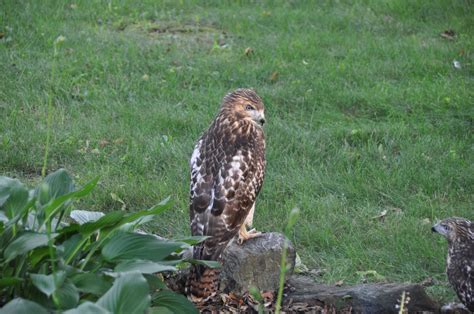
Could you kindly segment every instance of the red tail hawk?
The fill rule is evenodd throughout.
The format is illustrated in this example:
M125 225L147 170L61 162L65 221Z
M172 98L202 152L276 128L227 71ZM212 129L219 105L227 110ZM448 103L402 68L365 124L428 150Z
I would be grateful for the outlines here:
M447 272L448 280L455 290L460 300L470 311L474 311L474 223L466 219L453 217L446 219L434 225L431 230L439 233L448 239Z
M205 236L211 237L195 247L193 253L194 259L209 260L219 260L221 254L230 241L238 234L240 242L261 234L253 230L247 232L246 225L251 226L256 198L263 184L265 167L265 142L263 126L265 122L263 101L252 89L238 89L224 97L219 113L208 129L199 139L191 156L190 213L192 235ZM187 285L187 292L194 301L202 301L215 295L218 289L218 270L198 265L193 265Z

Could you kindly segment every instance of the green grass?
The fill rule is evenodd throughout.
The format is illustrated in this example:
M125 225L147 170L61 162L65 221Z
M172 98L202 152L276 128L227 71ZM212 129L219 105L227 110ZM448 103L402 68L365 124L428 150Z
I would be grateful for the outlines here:
M266 103L267 167L266 182L257 202L255 226L262 231L282 230L290 208L297 206L302 210L293 239L306 265L326 270L320 281L355 283L364 279L356 272L374 270L388 281L420 282L431 275L438 283L429 290L444 301L454 298L444 276L446 242L430 233L430 225L435 219L456 215L474 219L473 119L474 115L474 7L471 1L297 1L284 1L278 5L256 1L141 1L24 1L2 0L0 15L0 98L0 173L36 183L40 175L46 135L48 93L55 92L48 172L65 166L81 184L100 174L100 187L81 206L86 209L109 210L124 207L130 211L146 208L171 194L176 206L152 226L152 230L166 237L188 234L188 161L196 139L213 118L225 93L238 87L255 87ZM54 40L60 35L67 37L58 50L55 81L51 80ZM443 39L439 34L451 28L457 33L454 40ZM384 222L372 218L384 210L388 210ZM462 64L460 71L452 67L454 58ZM245 48L251 47L254 53L246 57Z

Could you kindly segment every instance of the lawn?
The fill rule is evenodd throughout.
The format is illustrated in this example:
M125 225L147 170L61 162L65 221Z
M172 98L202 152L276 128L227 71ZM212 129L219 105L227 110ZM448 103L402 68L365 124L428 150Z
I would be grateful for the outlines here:
M188 219L189 160L195 141L214 117L224 94L238 87L254 87L266 104L267 169L265 183L257 202L254 226L263 231L281 231L291 208L299 207L302 213L292 238L305 265L322 270L321 282L405 281L420 282L431 276L435 281L428 291L443 301L455 300L444 274L447 245L441 237L430 234L433 221L453 215L474 219L473 119L474 113L474 6L471 1L387 1L284 1L280 3L259 1L7 1L0 4L0 173L32 184L40 180L45 148L49 98L52 104L51 135L47 173L63 167L73 174L79 185L99 175L100 183L91 196L80 203L80 208L104 211L121 208L128 211L147 208L170 195L175 206L148 228L166 238L190 234ZM62 43L53 44L60 34L66 38ZM377 275L363 275L367 271L375 271ZM455 59L461 68L452 66Z

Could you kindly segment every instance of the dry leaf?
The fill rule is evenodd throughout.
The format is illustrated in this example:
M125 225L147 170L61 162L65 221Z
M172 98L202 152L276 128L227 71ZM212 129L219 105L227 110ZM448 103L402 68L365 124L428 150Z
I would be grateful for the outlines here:
M251 56L249 55L253 54L254 50L250 47L247 47L244 52L244 54L247 56Z
M341 287L344 283L344 280L339 280L337 281L336 281L334 285L337 287Z
M425 218L423 219L422 219L421 223L424 225L431 224L431 222L429 218Z
M110 141L105 140L107 139L103 139L99 141L99 146L102 148L110 143L108 142Z
M427 278L423 280L420 284L421 285L424 287L433 286L435 283L432 277L427 277Z
M461 69L461 63L459 61L455 60L453 60L453 64L454 68L459 69L457 70Z
M275 71L270 75L269 79L271 82L275 82L277 81L279 76L279 72Z
M454 40L456 35L454 31L452 29L448 29L450 30L447 30L441 33L440 36L446 39L450 40Z
M142 80L147 81L149 80L149 76L146 74L145 73L142 77Z
M92 155L93 154L97 154L96 155L100 154L100 152L98 148L95 148L91 150Z
M391 208L391 210L395 212L395 214L399 215L403 214L403 212L401 208L393 207L395 208Z
M116 139L112 142L115 144L121 144L125 141L124 140L123 138L120 138Z
M383 221L388 212L387 210L382 210L384 211L380 212L380 214L371 218L372 219L378 219L382 221Z
M110 195L114 201L116 201L122 204L121 209L124 210L126 209L126 205L124 201L119 197L115 193L111 192Z

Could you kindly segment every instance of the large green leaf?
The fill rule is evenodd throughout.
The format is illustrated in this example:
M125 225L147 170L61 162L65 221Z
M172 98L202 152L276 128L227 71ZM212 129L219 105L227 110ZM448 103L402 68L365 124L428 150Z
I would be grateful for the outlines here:
M19 180L6 177L0 176L0 209L5 211L6 216L11 219L18 214L20 214L27 204L29 195L27 189Z
M31 252L28 257L29 260L31 264L31 267L35 268L37 264L43 261L49 257L49 247L45 246L44 247L40 247L33 250Z
M49 275L39 274L31 274L30 276L32 280L33 285L46 295L49 297L53 294L58 287L62 286L66 277L65 271L60 271L54 274Z
M65 311L64 314L111 314L111 312L96 304L89 301L85 301L87 302L82 303L79 307Z
M148 222L152 220L152 218L161 213L167 209L171 207L172 203L169 201L169 197L162 201L158 204L151 208L146 210L141 210L125 216L117 225L107 228L105 232L111 232L118 229L124 231L132 231L138 226Z
M61 255L64 259L65 260L69 260L70 257L74 257L70 255L74 254L74 255L78 253L75 251L77 247L83 239L82 235L80 234L74 234L62 243L62 245L58 247L58 252L59 250L61 251Z
M0 289L6 287L15 285L20 283L23 282L23 279L18 277L2 277L4 278L0 278Z
M100 218L96 221L90 222L88 222L80 226L80 229L79 229L82 234L89 234L96 231L106 227L109 227L118 224L122 219L125 214L125 212L121 211L113 211Z
M71 219L72 219L76 222L81 225L86 223L88 222L92 222L96 221L101 218L104 214L105 213L95 211L77 210L73 210L70 214Z
M18 237L10 243L4 252L4 256L7 262L10 261L19 255L24 254L35 248L48 245L48 237L46 234L31 232L25 232ZM51 234L52 239L57 236L57 234Z
M2 308L0 309L0 313L3 314L22 314L26 313L43 314L48 314L49 312L44 308L38 304L34 302L20 298L16 298L11 301Z
M183 243L179 242L166 241L159 239L152 235L119 232L112 237L102 249L102 254L105 259L109 261L130 259L135 260L137 259L155 261L160 261L179 249L183 246Z
M66 280L58 289L53 292L53 297L56 302L61 309L69 309L74 307L78 305L79 299L79 292L73 283L68 280Z
M80 273L73 276L71 280L79 291L82 292L89 293L100 296L104 294L111 287L111 283L107 281L101 276L94 273Z
M143 275L147 281L150 289L150 291L155 291L163 289L167 289L167 287L162 278L164 278L162 276L158 276L154 274L143 274Z
M203 265L210 268L220 268L221 266L221 265L218 261L202 260L193 259L189 259L185 261L187 261L193 264L196 264Z
M63 169L59 169L45 177L42 184L38 187L37 192L37 200L40 206L43 206L47 204L52 200L57 198L60 196L65 195L74 191L75 189L73 181L67 171Z
M113 313L125 313L129 314L136 313L144 313L150 304L149 286L144 277L138 273L128 273L115 280L111 289L97 301L97 305L102 307Z
M190 245L194 245L200 243L209 238L211 237L209 236L191 236L187 237L174 239L174 241L182 242L186 243Z
M167 271L177 271L176 267L168 265L164 265L156 262L145 260L127 260L118 264L115 268L115 272L138 272L146 274L150 274L155 273Z
M127 223L131 223L144 216L151 215L157 215L170 208L172 204L172 202L170 202L170 197L168 197L162 201L158 204L151 208L147 210L143 210L133 213L129 215L124 219L123 224Z
M175 314L180 313L199 313L193 304L188 299L181 295L173 292L169 290L163 290L154 296L153 305L156 306L151 309L151 313L161 313L166 311L164 310L169 310L170 312Z
M43 207L43 210L46 214L46 220L49 220L61 210L62 210L67 203L74 198L79 198L84 196L88 194L96 185L99 179L97 176L96 178L89 182L80 189L76 191L66 194L57 197L53 199ZM44 194L40 186L40 195ZM44 184L41 186L44 188Z

